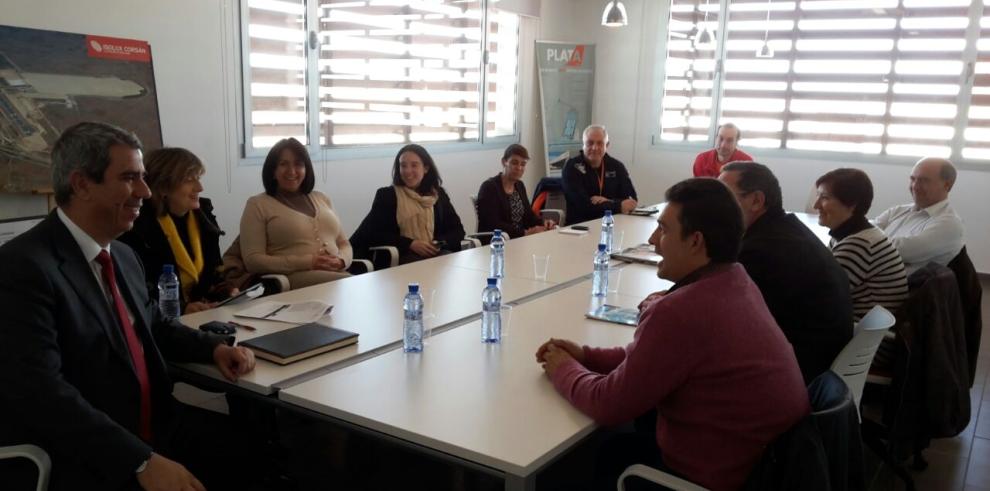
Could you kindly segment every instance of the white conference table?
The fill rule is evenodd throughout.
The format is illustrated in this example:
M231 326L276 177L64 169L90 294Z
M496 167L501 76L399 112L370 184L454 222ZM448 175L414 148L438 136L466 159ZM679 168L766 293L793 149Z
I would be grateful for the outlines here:
M557 394L534 357L538 345L552 337L571 339L577 343L598 346L623 346L631 341L635 328L583 318L589 307L591 280L584 281L512 308L510 323L499 345L480 342L480 320L435 335L422 354L408 354L398 349L284 389L277 394L281 401L387 435L492 469L504 476L506 489L534 489L536 472L597 428L594 422ZM634 308L642 298L613 294L606 298L607 303Z
M425 303L424 318L426 330L441 330L479 314L481 310L481 293L486 284L487 272L454 266L445 256L265 297L261 301L292 301L319 300L333 305L333 311L318 322L360 334L357 344L283 366L259 359L255 370L241 377L235 385L260 394L272 394L284 384L290 384L296 380L389 351L401 346L403 317L402 302L409 282L419 282ZM234 321L256 327L256 332L238 328L236 335L238 342L293 327L294 324L237 317L233 314L251 304L233 305L182 316L181 321L188 326L196 327L208 321ZM508 303L541 293L555 285L521 278L506 278L502 283L503 302ZM184 363L176 366L218 381L225 382L215 365Z
M557 230L512 239L507 242L505 249L505 278L515 278L536 279L532 255L550 255L550 263L547 282L561 284L569 283L579 279L589 277L592 271L593 258L600 239L600 220L590 220L580 224L588 227L588 231L582 235L569 235ZM655 227L656 215L649 217L619 215L615 217L614 240L621 236L625 247L647 242ZM462 267L489 272L490 251L486 246L460 252L452 255L452 264Z

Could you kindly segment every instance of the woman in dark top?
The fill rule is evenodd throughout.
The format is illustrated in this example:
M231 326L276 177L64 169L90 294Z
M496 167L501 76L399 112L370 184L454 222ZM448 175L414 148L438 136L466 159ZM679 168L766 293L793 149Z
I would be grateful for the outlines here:
M196 154L182 148L163 148L147 153L144 158L148 184L153 196L145 201L132 229L124 234L119 239L134 249L143 262L148 290L152 298L158 298L157 282L165 264L173 264L180 281L180 301L185 314L212 308L211 301L225 298L237 291L222 280L219 270L222 264L218 237L223 234L217 223L210 200L199 196L203 189L200 180L206 169Z
M407 263L445 253L458 251L465 234L462 224L446 192L442 187L442 181L433 159L421 145L409 144L400 149L395 158L392 173L393 185L378 189L370 211L350 239L356 257L368 258L368 248L374 246L395 246L400 254L400 263Z
M476 203L478 215L478 232L489 232L495 229L503 230L513 238L529 235L552 229L557 225L551 220L543 220L532 210L522 178L529 159L528 150L520 144L513 144L506 148L501 161L503 172L483 182L480 187Z

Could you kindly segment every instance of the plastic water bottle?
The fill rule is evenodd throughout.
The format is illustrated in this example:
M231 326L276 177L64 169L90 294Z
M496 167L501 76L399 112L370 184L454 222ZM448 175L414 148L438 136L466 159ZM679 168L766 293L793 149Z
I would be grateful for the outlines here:
M602 219L601 230L601 236L600 243L604 243L606 246L606 251L610 253L613 252L613 242L614 218L611 210L605 210L605 213Z
M505 260L504 255L505 242L502 236L502 231L496 228L493 232L493 236L490 245L491 256L490 263L490 277L503 278L504 276L504 264Z
M501 336L501 293L497 285L498 278L491 277L487 279L487 285L482 294L482 334L481 332L482 341L486 343L496 343L500 342Z
M165 264L157 285L159 294L159 307L162 317L169 319L181 316L180 296L180 287L179 280L174 271L174 266L171 264Z
M403 329L403 347L405 352L421 352L423 349L423 312L424 302L422 297L419 292L419 283L410 283L408 286L408 292L403 301L404 320Z
M594 257L594 263L592 296L601 297L606 296L608 285L608 277L609 257L605 243L599 243L597 252Z

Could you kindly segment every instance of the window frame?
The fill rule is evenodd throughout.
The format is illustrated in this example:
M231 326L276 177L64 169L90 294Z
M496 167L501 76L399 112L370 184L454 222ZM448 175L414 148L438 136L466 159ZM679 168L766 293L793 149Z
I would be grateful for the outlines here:
M478 0L482 2L481 39L482 53L480 66L478 139L469 141L452 141L419 142L429 147L431 153L447 153L499 149L521 140L521 114L524 85L521 80L522 63L516 64L513 118L513 134L489 137L486 130L489 75L489 10L495 3L491 0ZM371 158L387 156L392 157L405 143L345 145L320 145L320 111L319 56L306 55L306 75L307 149L314 160ZM251 69L250 65L251 45L249 32L250 12L249 0L239 0L240 82L237 84L240 92L240 110L238 115L240 156L242 164L261 165L268 152L268 148L254 148L249 142L253 140L252 121ZM307 50L311 53L315 49L310 46L314 32L319 39L319 0L299 0L304 3ZM525 47L517 43L517 61L522 58L521 51ZM522 22L519 26L521 39Z
M664 7L660 9L655 42L655 67L652 86L653 90L654 110L651 114L650 147L655 151L700 152L713 148L721 115L721 109L724 92L726 50L726 31L730 16L728 7L732 0L718 0L719 18L716 52L716 72L713 81L712 114L707 140L697 141L665 141L660 138L665 88L671 6L674 0L667 0ZM957 115L953 125L955 132L949 143L951 152L949 158L957 169L990 171L990 160L963 159L962 152L966 145L964 131L968 126L970 109L975 78L975 67L979 54L977 47L981 30L980 21L985 15L990 17L990 5L985 6L981 0L973 0L968 8L969 23L965 35L966 46L960 53L960 60L963 64L963 74L960 78L960 90L956 100ZM883 154L870 154L853 152L804 150L783 148L745 147L745 128L742 128L744 136L739 147L748 153L776 160L800 160L830 162L841 162L848 165L869 164L882 164L904 166L912 166L918 161L917 157Z

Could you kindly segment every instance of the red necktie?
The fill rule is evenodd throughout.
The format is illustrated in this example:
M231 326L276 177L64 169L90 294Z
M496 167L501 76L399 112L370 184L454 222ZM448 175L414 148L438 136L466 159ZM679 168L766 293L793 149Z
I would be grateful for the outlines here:
M117 287L113 263L108 251L102 250L95 259L101 265L103 281L110 291L118 320L123 331L139 383L141 396L140 419L140 437L145 441L150 443L152 438L151 423L151 402L150 385L147 368L142 345L127 313L124 302Z

